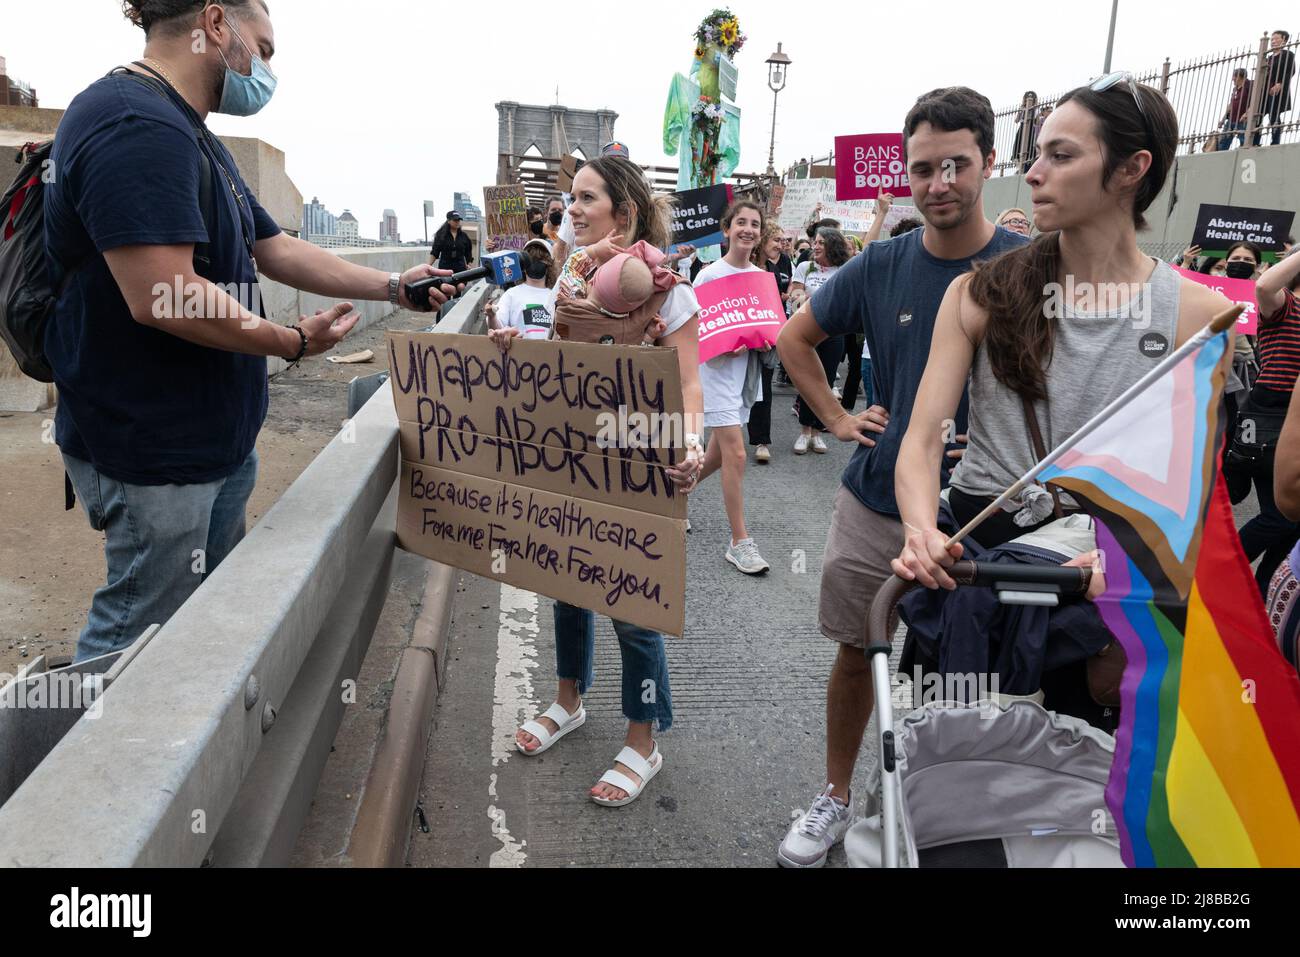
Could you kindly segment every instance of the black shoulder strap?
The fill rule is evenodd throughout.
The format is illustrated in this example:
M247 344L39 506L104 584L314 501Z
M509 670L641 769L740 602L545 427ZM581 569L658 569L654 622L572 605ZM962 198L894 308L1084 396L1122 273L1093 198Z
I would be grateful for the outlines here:
M213 185L213 173L212 164L202 144L197 143L200 160L199 192L200 210L209 239L213 238L217 215ZM146 76L118 66L107 75L123 75L144 85L164 99L172 101L169 88L153 70L153 76ZM195 243L194 258L197 263L210 265L210 243ZM194 128L194 121L187 110L181 110ZM196 127L196 143L200 137ZM146 65L140 64L143 69L149 69Z

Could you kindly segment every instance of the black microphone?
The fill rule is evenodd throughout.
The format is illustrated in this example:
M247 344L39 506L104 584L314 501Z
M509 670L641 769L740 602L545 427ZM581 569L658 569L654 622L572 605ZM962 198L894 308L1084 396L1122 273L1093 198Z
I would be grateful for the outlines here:
M521 254L517 251L507 250L485 256L482 261L483 265L442 277L432 277L405 285L406 297L414 304L423 308L430 307L429 291L433 286L449 285L453 286L489 277L498 286L507 287L518 282L523 275Z

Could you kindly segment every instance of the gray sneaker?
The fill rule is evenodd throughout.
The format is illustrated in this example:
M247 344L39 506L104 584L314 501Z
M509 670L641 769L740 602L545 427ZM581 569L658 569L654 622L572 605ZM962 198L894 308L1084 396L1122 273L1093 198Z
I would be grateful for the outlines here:
M824 865L830 848L841 842L852 820L850 805L841 803L831 795L831 785L827 785L808 810L795 820L778 850L777 858L780 865L795 868L816 868Z
M754 575L762 574L770 569L769 564L761 556L752 538L746 538L728 547L725 558L745 574Z

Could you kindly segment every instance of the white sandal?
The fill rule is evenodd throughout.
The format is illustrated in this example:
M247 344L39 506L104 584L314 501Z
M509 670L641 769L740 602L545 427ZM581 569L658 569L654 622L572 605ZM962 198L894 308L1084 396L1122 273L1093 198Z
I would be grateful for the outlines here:
M519 752L528 756L534 756L543 753L568 733L585 723L586 715L585 707L580 703L578 711L572 714L556 701L541 717L549 718L558 726L557 731L552 733L536 719L525 722L520 729L538 739L541 743L535 750L527 750L521 745L516 737L515 743Z
M641 778L640 784L616 769L608 770L601 778L599 783L609 784L626 792L627 796L623 799L613 800L592 795L592 799L595 803L609 807L620 807L632 803L663 766L663 758L655 741L650 758L646 759L631 747L624 747L617 756L615 761L624 765Z

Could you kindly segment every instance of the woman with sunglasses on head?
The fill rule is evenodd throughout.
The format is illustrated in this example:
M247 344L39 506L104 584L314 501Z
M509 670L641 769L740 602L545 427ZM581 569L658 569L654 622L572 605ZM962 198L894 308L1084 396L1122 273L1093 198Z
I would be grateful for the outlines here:
M654 194L641 169L625 158L605 155L586 164L574 178L573 201L567 212L574 230L575 248L549 297L548 310L557 317L556 300L562 289L572 288L587 259L601 265L640 241L659 250L669 242L671 216L669 199ZM666 731L672 724L671 691L663 636L649 629L613 620L622 658L622 709L629 723L624 745L611 768L589 791L591 801L616 808L633 802L664 764L653 731ZM558 690L555 704L516 731L516 747L524 755L540 755L587 720L582 698L594 681L594 612L556 600L554 610ZM703 453L698 436L690 429L704 417L699 374L697 326L698 303L689 283L670 281L669 292L657 310L662 328L654 344L676 350L687 428L685 461L666 471L680 494L690 493L698 482ZM493 332L494 341L505 351L516 336L511 328Z
M932 588L956 588L945 569L963 554L962 545L945 548L948 535L937 528L938 474L946 430L969 383L969 444L951 476L948 505L958 526L965 525L1041 459L1041 452L1058 446L1229 305L1228 300L1140 251L1136 233L1146 226L1143 214L1160 191L1172 167L1178 140L1177 119L1168 101L1156 89L1136 85L1127 74L1116 74L1065 95L1041 132L1038 158L1027 173L1039 237L955 280L947 292L937 320L929 358L898 459L895 485L902 518L909 529L901 554L892 564L897 575ZM994 548L1053 522L1053 498L1035 485L1020 498L1016 515L1003 511L978 526L971 538L982 548ZM1044 705L1095 721L1100 713L1082 693L1082 661L1062 682L1064 698ZM1091 303L1117 301L1118 307L1094 311ZM1094 556L1086 552L1075 561L1092 563Z

